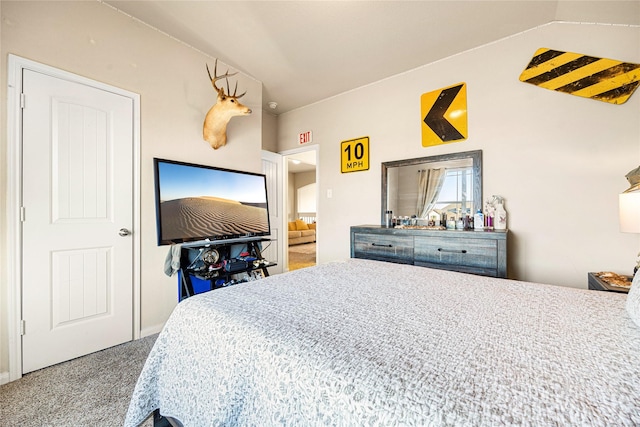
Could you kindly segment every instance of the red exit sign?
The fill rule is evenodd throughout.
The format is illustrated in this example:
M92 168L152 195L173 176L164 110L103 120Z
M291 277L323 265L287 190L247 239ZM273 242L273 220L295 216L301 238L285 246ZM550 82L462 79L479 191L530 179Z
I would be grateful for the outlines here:
M304 144L312 142L312 133L311 131L307 131L302 133L298 134L299 144Z

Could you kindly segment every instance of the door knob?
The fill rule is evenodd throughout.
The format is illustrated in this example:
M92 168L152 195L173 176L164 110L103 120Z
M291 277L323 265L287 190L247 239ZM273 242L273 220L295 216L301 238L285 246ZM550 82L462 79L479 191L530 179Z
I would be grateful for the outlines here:
M123 237L127 236L132 234L131 231L125 228L121 228L119 231L119 235Z

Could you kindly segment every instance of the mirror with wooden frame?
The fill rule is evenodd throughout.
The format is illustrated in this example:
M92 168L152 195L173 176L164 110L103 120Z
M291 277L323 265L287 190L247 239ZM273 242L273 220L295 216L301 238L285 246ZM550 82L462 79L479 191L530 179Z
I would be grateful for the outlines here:
M391 210L393 216L414 218L417 225L427 225L430 218L435 216L468 215L472 217L477 210L482 208L482 150L471 151L386 162L382 162L381 224L385 224L385 213Z

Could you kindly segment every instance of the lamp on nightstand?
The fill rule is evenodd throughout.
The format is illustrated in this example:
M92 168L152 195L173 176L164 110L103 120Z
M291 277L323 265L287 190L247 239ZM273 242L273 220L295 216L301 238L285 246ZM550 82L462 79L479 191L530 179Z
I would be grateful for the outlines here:
M621 194L619 196L619 207L620 229L621 232L640 233L640 165L639 167L629 172L626 177L631 186ZM634 275L640 266L640 259L634 270Z

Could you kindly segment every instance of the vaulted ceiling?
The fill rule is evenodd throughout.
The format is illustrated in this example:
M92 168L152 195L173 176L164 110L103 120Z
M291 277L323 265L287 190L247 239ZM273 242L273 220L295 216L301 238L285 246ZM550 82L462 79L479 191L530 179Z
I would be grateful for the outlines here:
M264 109L279 114L491 42L554 21L589 22L629 25L640 25L640 1L548 1L544 0L528 1L174 1L158 0L132 1L104 0L102 1L262 82ZM272 101L277 102L277 108L269 109L267 104Z

